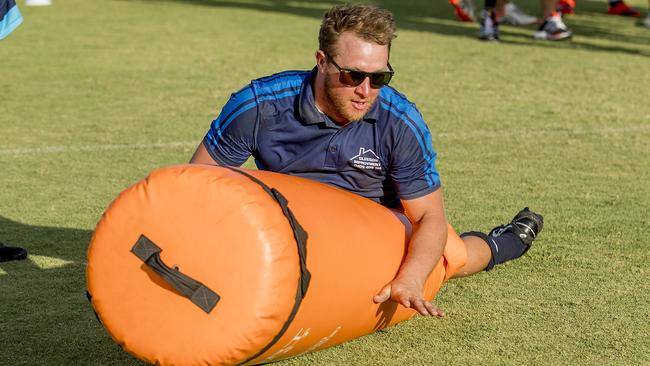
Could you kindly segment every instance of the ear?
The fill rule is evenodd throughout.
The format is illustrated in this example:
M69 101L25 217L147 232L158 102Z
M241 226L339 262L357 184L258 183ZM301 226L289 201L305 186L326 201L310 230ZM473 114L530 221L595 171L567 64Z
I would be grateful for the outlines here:
M315 54L316 62L316 64L318 68L320 73L325 73L326 62L326 57L323 51L321 50L317 50Z

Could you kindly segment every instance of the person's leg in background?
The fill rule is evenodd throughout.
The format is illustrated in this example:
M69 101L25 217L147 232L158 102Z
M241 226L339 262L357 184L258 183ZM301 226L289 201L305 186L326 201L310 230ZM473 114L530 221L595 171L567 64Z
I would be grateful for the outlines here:
M544 20L538 29L534 34L534 39L555 41L567 39L572 37L573 33L563 22L561 13L556 10L557 0L541 0Z

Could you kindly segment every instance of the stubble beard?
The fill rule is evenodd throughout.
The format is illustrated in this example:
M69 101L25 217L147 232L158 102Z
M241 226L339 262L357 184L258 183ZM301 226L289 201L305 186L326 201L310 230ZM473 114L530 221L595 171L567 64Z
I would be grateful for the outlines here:
M346 123L357 121L364 117L374 103L375 99L368 98L364 100L366 103L366 107L362 110L357 110L351 106L351 102L349 98L336 93L334 89L331 85L331 80L327 77L324 81L324 87L326 102L332 108L328 108L337 114L336 118L343 118Z

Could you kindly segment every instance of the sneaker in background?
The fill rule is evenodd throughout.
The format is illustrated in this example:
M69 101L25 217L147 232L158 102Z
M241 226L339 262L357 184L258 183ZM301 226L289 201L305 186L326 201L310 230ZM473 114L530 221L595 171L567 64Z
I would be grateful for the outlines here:
M624 1L617 1L613 3L609 3L607 13L613 15L617 15L633 17L641 17L641 13L637 10L633 8L628 6Z
M6 246L0 242L0 262L3 262L15 260L21 260L27 258L27 251L23 248Z
M558 14L554 14L546 19L540 26L534 34L534 38L540 40L544 40L557 41L567 39L572 37L572 31L566 26L562 20L561 16Z
M466 22L474 22L475 20L474 6L472 0L448 0L450 4L455 8L455 14L459 20Z
M484 9L481 13L481 17L479 35L479 40L492 41L498 41L499 39L498 23L496 21L494 12L489 11Z
M26 6L47 6L52 5L52 1L50 0L26 0L25 3Z
M538 19L535 17L527 14L512 2L508 2L504 8L504 12L501 16L497 16L497 20L499 24L522 25L528 25L537 23Z

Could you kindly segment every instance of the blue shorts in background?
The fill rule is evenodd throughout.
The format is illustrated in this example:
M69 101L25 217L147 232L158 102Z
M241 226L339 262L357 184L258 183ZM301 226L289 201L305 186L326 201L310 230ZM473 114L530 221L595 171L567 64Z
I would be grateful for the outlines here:
M7 37L12 31L22 23L23 19L17 6L15 0L0 0L0 39Z

